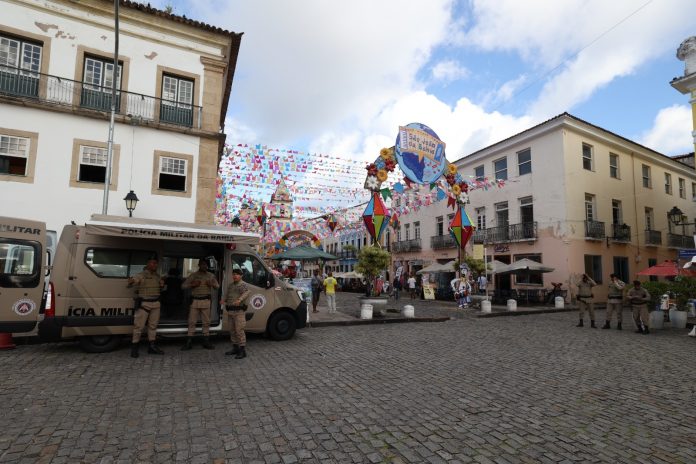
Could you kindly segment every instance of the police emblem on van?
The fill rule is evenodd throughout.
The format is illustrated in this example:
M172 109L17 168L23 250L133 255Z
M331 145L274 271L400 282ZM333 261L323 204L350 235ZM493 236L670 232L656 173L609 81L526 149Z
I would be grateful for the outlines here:
M36 305L34 301L30 299L20 299L13 304L12 308L15 313L21 316L26 316L33 312L36 307Z
M265 306L266 302L266 297L261 294L256 294L251 296L250 300L250 304L253 309L258 310Z

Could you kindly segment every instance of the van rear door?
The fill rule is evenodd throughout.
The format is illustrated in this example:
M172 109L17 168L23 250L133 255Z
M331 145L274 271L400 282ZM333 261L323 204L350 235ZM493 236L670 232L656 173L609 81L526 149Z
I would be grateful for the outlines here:
M39 318L39 311L44 289L44 275L46 236L45 223L14 218L0 217L0 333L21 333L33 331Z

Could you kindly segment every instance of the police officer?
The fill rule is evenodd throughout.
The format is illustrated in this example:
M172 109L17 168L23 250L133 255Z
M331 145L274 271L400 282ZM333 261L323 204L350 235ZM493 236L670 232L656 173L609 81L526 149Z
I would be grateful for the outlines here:
M128 287L136 286L138 297L138 306L135 310L133 332L131 350L131 357L136 358L139 356L139 344L142 332L146 324L149 342L148 353L153 354L164 355L163 351L157 347L155 343L157 326L160 318L160 304L159 299L161 290L164 285L164 281L158 272L158 261L155 257L148 260L144 271L128 279Z
M647 305L651 298L649 292L641 286L641 283L638 279L633 281L634 286L627 293L627 298L632 306L634 322L637 328L636 333L649 334L648 322L649 320L649 313Z
M586 274L583 274L581 281L577 284L578 288L577 296L579 312L579 322L577 327L583 327L583 320L585 311L588 310L590 316L591 328L596 328L594 317L594 306L592 289L597 283Z
M251 292L246 283L242 281L242 270L239 268L234 268L232 272L232 281L227 287L225 300L226 308L229 314L230 336L232 344L232 350L225 352L225 355L235 355L236 360L246 357L246 352L245 348L246 340L245 331L246 321L245 314L246 306L245 301Z
M203 347L210 350L214 348L209 339L211 300L211 290L219 288L219 283L213 274L208 271L207 261L200 258L198 262L199 270L188 276L182 285L182 289L190 288L191 292L192 300L189 311L188 324L188 331L186 343L180 350L190 350L192 347L193 336L195 332L195 328L199 315L202 323L203 341Z
M626 284L618 278L615 274L610 274L610 281L608 285L608 295L605 324L601 329L610 329L610 323L612 318L612 314L616 312L617 326L617 330L622 330L623 290Z

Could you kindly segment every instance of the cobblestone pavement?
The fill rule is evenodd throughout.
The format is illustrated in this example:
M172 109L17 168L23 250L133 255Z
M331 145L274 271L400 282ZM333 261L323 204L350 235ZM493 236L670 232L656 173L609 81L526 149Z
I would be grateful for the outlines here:
M577 328L574 312L485 319L466 316L443 323L388 324L305 329L289 342L273 342L261 337L249 337L249 357L239 361L226 356L223 338L214 350L179 351L180 342L164 341L165 356L144 355L132 361L126 348L107 354L85 354L72 344L28 345L0 353L0 463L113 463L117 462L270 463L420 463L685 462L696 462L696 341L682 331L663 330L647 336L624 331Z

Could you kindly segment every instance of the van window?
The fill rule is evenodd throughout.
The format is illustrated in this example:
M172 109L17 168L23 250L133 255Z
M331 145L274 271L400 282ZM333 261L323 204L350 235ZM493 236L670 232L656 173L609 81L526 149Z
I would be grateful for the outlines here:
M142 272L149 258L157 256L155 252L140 250L128 250L88 248L85 254L85 263L97 276L105 278L126 278Z
M38 242L21 240L7 239L0 239L0 287L37 287L40 277L41 259L40 245Z
M242 271L242 280L249 284L265 288L269 280L268 271L258 258L251 255L233 254L231 257L233 268L240 268Z

